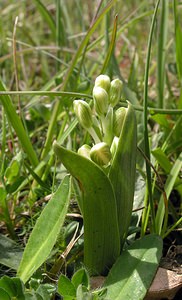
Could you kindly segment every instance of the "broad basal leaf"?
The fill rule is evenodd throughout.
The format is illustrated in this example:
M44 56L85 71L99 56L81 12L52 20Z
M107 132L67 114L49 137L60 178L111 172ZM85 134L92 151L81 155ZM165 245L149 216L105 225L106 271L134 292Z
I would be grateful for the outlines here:
M70 194L70 179L67 175L63 180L61 184L58 189L44 209L36 223L34 228L31 234L23 254L23 257L18 270L18 275L24 283L31 277L31 276L41 265L46 259L50 253L56 241L59 232L63 224L64 220L67 210L69 202Z
M162 240L159 236L155 235L148 235L135 242L125 251L123 251L121 255L111 269L104 285L107 289L107 299L112 300L143 300L145 295L147 291L150 286L157 269L162 253Z
M116 205L115 197L112 186L108 178L101 168L96 165L95 163L88 159L64 148L55 143L54 143L53 147L56 154L67 169L79 182L83 195L81 206L84 220L84 262L89 271L90 274L103 274L107 273L109 269L115 261L120 252L119 232L118 229Z

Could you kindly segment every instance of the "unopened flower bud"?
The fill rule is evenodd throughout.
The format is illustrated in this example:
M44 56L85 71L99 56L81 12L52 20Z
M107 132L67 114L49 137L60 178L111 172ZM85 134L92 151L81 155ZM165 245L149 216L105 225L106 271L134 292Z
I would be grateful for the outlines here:
M111 150L112 157L114 158L114 156L117 150L119 139L119 138L115 136L112 142L110 150Z
M106 143L102 142L97 144L92 147L90 153L90 157L94 162L100 166L102 166L107 165L110 161L112 157L111 152L109 147Z
M94 87L93 91L94 105L96 113L100 116L104 115L107 111L108 107L108 94L103 88L99 87Z
M121 107L115 111L114 118L114 123L113 128L115 136L119 137L120 135L121 130L123 125L123 123L127 110L127 108Z
M122 81L118 79L115 79L111 81L110 93L109 94L109 100L110 104L114 107L119 101L121 97L122 87L123 86Z
M77 152L78 152L78 154L87 158L90 159L90 153L91 147L89 145L85 144L83 145L79 148Z
M79 122L83 127L87 129L91 127L92 125L92 112L90 107L87 102L86 102L82 100L74 100L73 104L74 110L75 113L77 117Z
M100 75L96 78L95 83L95 87L100 87L107 91L109 93L111 82L110 84L110 80L109 76L105 75Z

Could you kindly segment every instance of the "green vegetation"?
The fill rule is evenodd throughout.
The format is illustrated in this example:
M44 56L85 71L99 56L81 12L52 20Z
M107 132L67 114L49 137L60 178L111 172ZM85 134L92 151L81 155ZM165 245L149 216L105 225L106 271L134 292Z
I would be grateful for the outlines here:
M181 22L182 8L178 0L134 1L87 1L79 0L25 1L1 1L0 7L2 16L0 22L1 45L0 52L0 224L0 294L3 299L90 299L118 299L136 300L144 298L155 274L161 258L170 246L169 241L178 242L180 237L182 185L181 175L182 169L182 26ZM102 287L92 289L91 278L98 275L107 277ZM145 270L151 270L146 275Z

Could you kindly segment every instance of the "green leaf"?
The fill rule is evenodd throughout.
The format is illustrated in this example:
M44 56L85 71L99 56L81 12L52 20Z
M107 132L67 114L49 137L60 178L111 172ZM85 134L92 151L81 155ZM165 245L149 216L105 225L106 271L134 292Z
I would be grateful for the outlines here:
M9 216L6 216L7 212L5 214L6 208L6 200L7 192L5 188L1 186L0 187L0 206L2 211L3 209L4 213L3 219L5 219Z
M81 189L83 193L83 202L81 204L84 222L84 263L90 274L105 274L115 261L119 254L120 250L119 233L118 228L117 217L116 202L112 186L109 179L100 167L90 160L64 148L55 142L53 148L58 157L70 173L79 181Z
M152 154L157 160L162 169L167 173L169 173L172 167L171 163L170 162L170 161L167 156L161 148L158 148L154 150L153 149Z
M10 181L10 183L14 181L14 179L18 176L20 168L20 167L19 163L15 160L13 160L6 170L5 175L5 176L8 180L9 183Z
M123 121L123 125L121 129L117 150L113 160L109 174L109 178L113 186L116 198L119 228L121 243L122 246L127 235L128 228L130 223L133 205L135 184L136 172L136 162L137 140L137 129L136 121L135 112L131 104L129 104L128 108Z
M18 300L23 300L25 299L24 292L25 290L23 282L19 279L21 278L14 277L12 278L11 279L16 288L16 296Z
M163 127L167 129L170 129L170 124L168 120L165 115L157 114L153 115L150 117L156 122Z
M2 288L0 288L0 294L2 299L5 300L11 300L11 299L7 292Z
M47 284L48 285L44 284L40 284L36 291L36 293L40 295L44 300L50 300L51 293L49 291L50 287L52 291L53 288L53 287ZM55 290L55 289L53 290L54 292Z
M21 176L17 176L16 179L13 180L15 181L10 184L8 182L6 185L6 190L8 194L12 194L13 193L21 186L22 182L24 182L26 177L27 180L27 177Z
M76 289L72 282L64 275L62 274L59 279L58 282L58 293L65 298L66 297L72 297L70 298L71 300L76 297Z
M34 292L30 293L31 292L27 292L25 295L25 300L44 300L41 295L38 294Z
M80 284L77 289L76 292L76 298L77 300L81 300L85 299L83 300L88 300L93 299L91 295L88 294L90 294L85 286L83 286Z
M88 288L89 284L89 278L88 274L84 268L80 269L76 272L74 274L71 281L75 287L77 289L79 285L83 285Z
M24 286L20 279L16 277L17 278L13 277L11 278L7 276L3 276L0 280L0 289L3 289L10 297L14 299L14 298L19 300L23 300L25 299L24 292ZM1 292L0 291L0 296L2 296ZM5 298L0 298L0 299L4 299Z
M39 279L38 282L39 285L36 291L36 293L37 291L40 295L45 289L49 295L55 292L56 290L56 286L52 284L48 283L42 284L39 283Z
M22 260L20 266L18 270L18 276L23 280L21 281L26 282L30 277L41 265L46 259L50 253L56 241L59 232L63 224L64 220L67 210L69 202L70 194L70 179L67 175L61 183L58 189L42 212L34 227L24 251Z
M6 276L3 276L0 280L0 288L2 288L7 292L10 297L12 297L16 296L16 287L14 283L13 282L10 277Z
M162 253L162 240L159 236L155 235L148 235L139 240L135 242L125 251L121 255L111 269L104 285L107 289L107 299L112 300L119 300L123 299L128 300L143 300L147 291L150 286L157 269L159 261L161 257Z

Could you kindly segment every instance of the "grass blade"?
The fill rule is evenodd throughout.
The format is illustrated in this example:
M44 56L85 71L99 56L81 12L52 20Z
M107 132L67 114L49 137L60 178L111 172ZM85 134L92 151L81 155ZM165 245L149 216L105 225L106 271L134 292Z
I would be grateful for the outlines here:
M19 117L16 112L16 110L12 103L11 98L7 95L0 95L0 100L4 108L6 114L11 124L14 129L23 148L27 155L29 160L33 167L36 167L39 163L39 161L31 143L31 142L24 128L20 118ZM5 88L1 80L0 81L0 89L1 91L5 91Z
M182 167L182 151L179 156L175 162L171 170L167 179L164 187L166 194L166 195L168 199L173 188L178 175ZM165 233L166 228L163 228L163 224L165 213L165 206L163 196L163 194L160 199L156 216L156 222L158 234ZM165 227L165 223L164 226Z
M56 6L56 43L59 48L57 52L57 58L60 59L61 51L60 49L66 44L66 35L65 28L63 20L63 2L63 0L61 4L61 2L60 0L56 0L55 2ZM58 71L61 66L60 62L57 60L56 64L57 70Z
M182 31L180 27L179 16L177 8L178 1L176 0L173 1L174 5L174 12L175 30L176 48L176 57L177 69L180 82L182 85Z
M165 66L166 48L168 24L168 0L162 0L161 17L160 21L160 25L158 39L157 59L157 82L158 102L158 107L160 108L164 108L164 97L165 77L166 77Z
M180 26L179 17L181 16L179 16L177 8L178 2L179 1L175 0L173 1L174 5L174 12L175 30L175 34L176 52L176 62L178 75L180 83L181 88L180 92L179 103L178 107L181 108L182 108L182 31Z
M118 16L116 15L114 22L114 24L111 40L109 44L108 50L105 60L103 64L102 71L101 69L100 74L104 74L106 71L108 67L108 65L110 61L114 50L116 37L117 31L117 24Z
M44 5L40 0L34 0L39 11L42 16L42 17L44 20L48 25L55 39L56 35L56 28L55 23L51 15L47 9Z
M160 0L158 0L155 6L155 8L153 16L149 35L147 52L147 56L145 69L144 82L144 109L143 113L144 125L144 151L146 158L147 156L148 161L150 161L150 150L148 132L148 83L149 73L150 57L152 45L152 39L154 31L154 27L157 16L158 7L159 7ZM146 162L147 183L148 194L149 196L149 201L151 210L152 222L152 228L153 232L156 232L155 219L155 213L153 201L152 190L151 168L147 161ZM145 217L145 210L143 216Z

